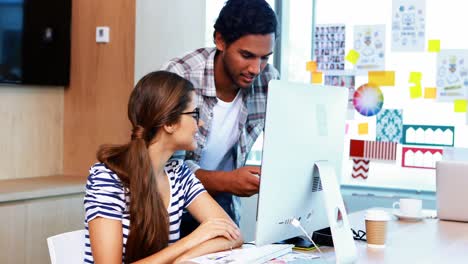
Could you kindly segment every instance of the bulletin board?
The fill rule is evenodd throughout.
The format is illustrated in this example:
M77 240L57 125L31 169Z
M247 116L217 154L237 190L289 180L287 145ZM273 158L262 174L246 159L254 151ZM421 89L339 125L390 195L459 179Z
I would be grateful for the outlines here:
M307 70L311 72L311 82L337 86L344 86L349 88L348 120L346 126L344 173L341 177L341 184L361 186L424 190L435 191L435 162L444 158L444 151L468 147L468 115L467 111L468 89L468 34L463 33L463 26L458 24L466 14L468 2L452 0L357 0L353 1L339 0L316 0L312 37L312 64L308 63Z

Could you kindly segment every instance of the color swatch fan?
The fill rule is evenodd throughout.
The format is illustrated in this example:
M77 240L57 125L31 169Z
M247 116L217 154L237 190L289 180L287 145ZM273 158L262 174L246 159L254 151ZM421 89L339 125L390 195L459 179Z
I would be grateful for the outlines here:
M357 89L354 94L353 100L353 104L355 108L361 115L368 116L373 116L380 112L382 108L384 99L383 95L379 87L368 84L364 84Z

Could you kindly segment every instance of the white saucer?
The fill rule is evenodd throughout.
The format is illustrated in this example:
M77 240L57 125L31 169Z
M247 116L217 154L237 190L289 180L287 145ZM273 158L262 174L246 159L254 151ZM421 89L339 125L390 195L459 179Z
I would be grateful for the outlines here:
M402 214L401 211L397 210L395 210L394 209L393 214L399 218L399 220L406 221L419 221L425 218L425 216L421 213L420 215L416 216L410 216Z

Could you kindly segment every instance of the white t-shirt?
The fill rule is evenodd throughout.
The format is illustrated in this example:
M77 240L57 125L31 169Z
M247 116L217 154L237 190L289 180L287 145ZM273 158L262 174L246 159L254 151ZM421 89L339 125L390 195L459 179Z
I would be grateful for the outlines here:
M239 126L239 122L242 100L241 92L239 91L235 98L232 102L225 102L219 99L213 109L213 120L207 140L201 156L200 165L201 168L207 170L218 170L229 171L235 168L234 157L235 152L233 148L238 141L240 135Z

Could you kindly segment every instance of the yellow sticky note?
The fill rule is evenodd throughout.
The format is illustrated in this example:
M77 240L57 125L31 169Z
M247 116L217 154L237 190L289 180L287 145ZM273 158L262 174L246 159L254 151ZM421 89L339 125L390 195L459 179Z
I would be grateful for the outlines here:
M306 65L306 71L312 72L316 72L317 70L317 63L314 61L308 61Z
M312 72L311 75L312 73L311 83L316 84L321 84L323 80L323 77L322 72Z
M426 87L425 90L424 94L424 98L429 99L434 99L436 98L437 90L435 87Z
M418 85L413 86L409 88L410 90L410 98L413 99L418 98L422 96L422 90L421 85L418 84Z
M420 83L420 82L422 78L422 73L420 72L410 72L409 82L412 83Z
M374 84L378 86L394 86L395 80L395 72L393 71L369 71L368 74L368 83L370 83Z
M368 133L368 123L359 123L358 126L358 134L361 135L367 135Z
M463 99L457 99L459 100L454 100L454 112L467 112L467 100Z
M428 51L431 52L440 52L440 40L429 40L428 43Z
M356 52L358 51L352 49L352 50L349 51L345 59L354 65L355 64L356 64L360 56L359 52Z

